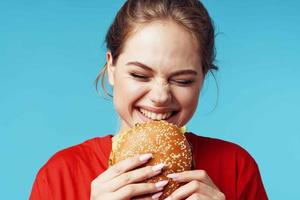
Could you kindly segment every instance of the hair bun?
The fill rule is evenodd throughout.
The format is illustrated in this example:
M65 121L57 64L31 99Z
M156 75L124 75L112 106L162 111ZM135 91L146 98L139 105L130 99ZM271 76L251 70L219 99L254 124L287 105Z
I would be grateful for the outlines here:
M110 157L110 165L112 165L130 157L140 154L148 153L152 153L153 157L145 166L149 165L152 166L163 162L165 166L161 174L148 179L144 182L157 182L163 180L169 180L168 185L163 189L163 194L159 199L164 199L179 187L180 184L165 176L171 173L182 172L182 171L191 170L192 164L192 155L190 146L184 134L185 129L180 128L175 125L162 120L158 121L150 121L145 123L139 124L127 131L120 133L117 139L114 140L112 150Z

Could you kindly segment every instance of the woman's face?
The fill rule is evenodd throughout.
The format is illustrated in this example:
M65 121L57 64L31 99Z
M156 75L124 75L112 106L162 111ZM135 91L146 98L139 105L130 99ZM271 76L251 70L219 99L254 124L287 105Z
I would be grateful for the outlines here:
M140 28L129 37L126 42L124 48L117 61L114 66L110 52L107 53L108 75L110 84L113 86L113 99L115 108L121 119L121 130L127 129L132 127L137 123L152 120L165 120L180 126L185 125L191 118L197 107L198 99L204 76L202 72L201 61L196 40L190 33L180 26L173 22L167 21L155 21Z

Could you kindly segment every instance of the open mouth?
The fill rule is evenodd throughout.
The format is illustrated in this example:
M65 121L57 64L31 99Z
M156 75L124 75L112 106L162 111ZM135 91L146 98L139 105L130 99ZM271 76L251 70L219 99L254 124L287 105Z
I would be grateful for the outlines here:
M140 108L138 108L139 112L144 116L149 119L154 120L167 120L175 114L177 112L173 111L162 113L156 113Z

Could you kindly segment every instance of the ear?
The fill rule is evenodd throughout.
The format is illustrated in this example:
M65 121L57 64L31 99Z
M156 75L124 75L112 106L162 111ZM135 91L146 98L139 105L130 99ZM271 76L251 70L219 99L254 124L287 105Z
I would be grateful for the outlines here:
M114 78L115 66L113 64L113 59L111 53L112 52L107 52L106 55L107 70L108 74L108 79L111 86L114 86Z

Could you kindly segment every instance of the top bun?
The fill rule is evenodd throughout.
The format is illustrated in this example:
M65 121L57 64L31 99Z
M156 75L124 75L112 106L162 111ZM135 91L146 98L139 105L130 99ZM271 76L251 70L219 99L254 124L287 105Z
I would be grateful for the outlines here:
M164 189L160 199L164 199L168 196L180 186L180 184L165 176L171 173L183 172L184 171L191 170L192 164L192 155L190 146L184 134L185 130L165 121L161 120L159 121L151 121L141 124L137 124L131 129L120 133L113 142L112 151L110 157L110 166L128 158L141 154L148 153L152 153L153 158L143 166L154 165L164 163L165 166L161 174L148 179L144 182L157 182L163 180L169 180L168 185Z

